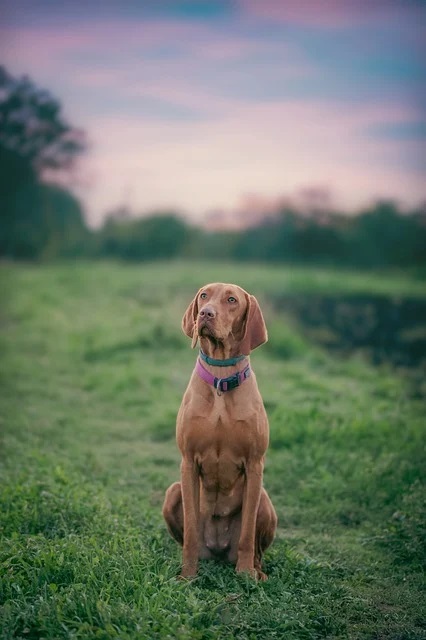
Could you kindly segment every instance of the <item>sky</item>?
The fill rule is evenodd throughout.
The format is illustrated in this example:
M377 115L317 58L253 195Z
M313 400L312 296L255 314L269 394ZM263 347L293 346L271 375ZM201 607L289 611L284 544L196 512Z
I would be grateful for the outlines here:
M174 209L196 220L214 220L227 224L256 208L268 211L288 196L296 200L307 193L323 193L336 207L349 212L370 205L376 198L394 198L404 207L412 207L426 200L426 0L148 0L137 2L110 0L0 0L0 62L15 76L26 74L61 100L67 121L86 130L90 148L75 172L73 184L84 205L90 225L99 225L106 213L124 205L137 214Z

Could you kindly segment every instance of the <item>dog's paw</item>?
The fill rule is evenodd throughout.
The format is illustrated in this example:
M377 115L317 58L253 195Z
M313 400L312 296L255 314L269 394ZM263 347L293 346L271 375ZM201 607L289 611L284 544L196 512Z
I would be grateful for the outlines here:
M197 573L197 566L192 564L183 565L179 577L180 580L190 580L196 577Z
M268 580L268 576L262 571L258 569L256 569L257 577L256 579L259 581L266 581Z
M245 574L247 575L256 581L265 581L269 578L264 572L257 568L247 567L242 566L237 564L236 571L239 574Z
M237 564L236 568L236 572L239 574L243 574L247 575L255 580L259 579L258 578L258 573L256 569L252 567L247 567L243 565L239 565Z
M182 573L177 576L175 578L181 582L189 582L193 580L196 577L195 574L187 576L188 575L183 575Z

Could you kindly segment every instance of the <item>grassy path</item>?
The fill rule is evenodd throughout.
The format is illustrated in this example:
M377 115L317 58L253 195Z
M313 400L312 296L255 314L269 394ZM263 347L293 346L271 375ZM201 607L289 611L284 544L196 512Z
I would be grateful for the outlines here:
M385 369L375 369L355 358L345 361L333 359L306 343L296 329L268 305L268 296L290 291L378 291L387 293L420 292L419 284L404 277L381 278L331 272L233 266L211 267L184 264L128 267L105 264L3 267L0 272L2 292L0 394L1 471L0 498L0 638L243 639L362 638L412 640L426 637L423 583L425 498L421 480L425 470L424 409L405 381ZM203 562L198 579L186 584L176 581L181 552L168 536L160 515L164 489L178 477L179 456L174 441L174 418L196 356L180 330L181 315L198 286L213 279L236 281L262 299L272 340L251 357L271 422L271 441L264 480L279 514L280 532L265 561L270 580L262 585L236 575L231 567ZM277 358L274 342L281 344Z

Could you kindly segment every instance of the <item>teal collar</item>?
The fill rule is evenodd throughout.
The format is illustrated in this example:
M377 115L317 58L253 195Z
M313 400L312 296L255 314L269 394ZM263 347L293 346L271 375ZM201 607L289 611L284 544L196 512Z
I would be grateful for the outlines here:
M223 367L228 366L232 366L243 360L247 356L242 355L227 359L216 359L208 357L200 348L200 356L203 361L210 365L215 366Z

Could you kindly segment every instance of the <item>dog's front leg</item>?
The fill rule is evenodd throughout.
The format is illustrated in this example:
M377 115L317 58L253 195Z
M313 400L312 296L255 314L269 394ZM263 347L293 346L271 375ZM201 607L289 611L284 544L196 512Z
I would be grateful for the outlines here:
M181 479L183 510L183 561L181 575L183 577L191 577L196 575L198 566L199 548L199 474L197 466L194 460L185 458L181 464Z
M236 568L236 572L247 572L255 578L256 572L254 568L255 540L256 523L262 487L263 467L263 461L258 460L248 463L245 470L246 474L242 511L242 517L241 530L238 551L238 556Z

